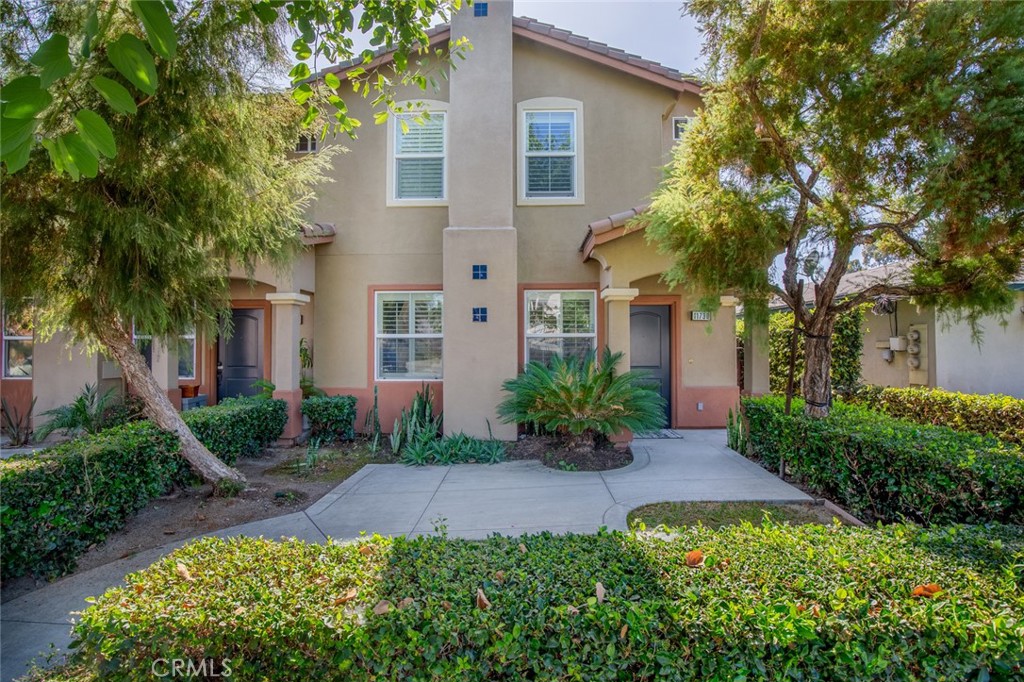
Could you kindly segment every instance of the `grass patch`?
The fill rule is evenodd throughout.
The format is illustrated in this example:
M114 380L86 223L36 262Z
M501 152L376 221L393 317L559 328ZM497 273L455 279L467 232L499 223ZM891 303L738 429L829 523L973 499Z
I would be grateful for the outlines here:
M702 525L708 528L716 529L746 523L761 525L768 519L777 523L788 523L792 525L813 524L831 524L835 518L824 506L797 504L770 504L754 502L662 502L643 506L631 511L628 516L629 526L642 522L648 528L663 526L676 528Z
M394 463L394 458L386 450L378 450L375 454L364 441L336 446L320 448L312 457L308 452L303 456L283 462L266 471L267 475L286 479L332 483L339 483L349 478L367 464L375 464Z

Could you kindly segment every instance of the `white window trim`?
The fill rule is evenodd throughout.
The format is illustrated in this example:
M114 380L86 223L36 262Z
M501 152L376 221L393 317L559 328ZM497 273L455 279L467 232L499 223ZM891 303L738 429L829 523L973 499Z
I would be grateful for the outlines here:
M183 334L179 336L179 339L188 340L192 340L192 365L193 371L192 375L178 375L178 380L194 380L197 378L195 372L197 364L197 355L198 351L195 331L187 334Z
M300 133L299 139L296 143L294 153L299 154L314 154L318 152L319 143L319 139L314 133L306 134ZM299 145L303 139L308 141L307 148L304 150L299 148Z
M442 357L443 359L443 341L444 337L443 314L444 301L443 296L443 290L439 289L407 290L394 290L380 289L374 291L373 332L373 340L374 378L376 382L399 383L421 383L431 381L443 381L444 368L442 359L442 367L441 375L435 378L414 377L408 378L384 377L380 375L379 339L433 338L442 338ZM383 334L378 332L380 301L382 295L391 295L394 294L442 294L442 326L441 333L433 334L412 333L408 334Z
M671 120L671 132L673 141L679 141L683 136L676 136L676 125L677 121L685 121L687 124L692 123L694 116L673 116Z
M0 341L0 349L3 353L3 366L0 370L0 375L5 380L12 380L16 381L33 379L33 375L24 376L12 375L9 374L8 359L9 361L7 345L9 341L18 341L23 342L27 341L32 344L33 360L33 365L32 370L34 374L34 327L32 334L28 336L16 335L7 335L6 330L6 310L0 310Z
M540 97L517 103L517 174L518 196L517 205L530 206L581 205L585 204L584 151L585 153L583 105L582 101L559 97ZM526 182L526 113L538 111L570 111L575 113L575 164L574 168L575 194L570 197L528 197Z
M529 340L533 338L539 339L556 338L593 338L593 349L597 350L598 326L597 292L593 289L566 289L554 288L552 289L530 289L524 291L523 302L523 329L524 333L523 346L523 365L530 363L529 352ZM529 305L530 295L539 293L557 293L561 294L572 293L583 293L591 296L594 331L589 333L530 334L529 329L529 317L530 309Z
M409 110L402 113L412 113L423 112L444 114L444 131L443 176L442 180L443 196L439 199L429 199L419 198L401 199L396 197L396 185L395 181L396 163L395 151L397 147L396 138L399 129L398 116L389 115L387 127L386 201L387 207L426 207L447 206L449 193L449 128L448 103L435 100L416 100L396 102L396 107Z

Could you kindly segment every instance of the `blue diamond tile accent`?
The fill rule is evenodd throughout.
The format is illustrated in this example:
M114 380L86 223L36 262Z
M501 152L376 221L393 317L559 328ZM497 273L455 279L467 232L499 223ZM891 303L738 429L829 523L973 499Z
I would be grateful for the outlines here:
M474 17L486 17L488 14L488 3L484 2L476 2L474 5Z
M472 310L472 318L473 322L487 322L488 311L486 307L474 307Z
M488 266L484 264L473 264L472 267L472 279L477 280L484 280L488 279Z

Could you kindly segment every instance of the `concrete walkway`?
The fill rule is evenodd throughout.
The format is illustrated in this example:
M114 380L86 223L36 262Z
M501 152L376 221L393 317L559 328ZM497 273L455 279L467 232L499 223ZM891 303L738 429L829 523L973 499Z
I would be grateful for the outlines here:
M296 537L312 542L357 538L361 531L390 535L434 534L443 525L450 536L477 539L496 533L515 535L545 531L560 533L592 533L602 526L625 531L628 511L640 505L662 501L731 501L808 502L811 498L726 447L724 431L675 431L676 437L633 441L634 463L611 472L560 472L535 462L511 462L494 465L457 465L442 467L409 467L395 464L366 466L304 511L229 528L210 534L222 537L239 536ZM61 580L1 606L0 621L0 677L6 682L24 673L28 662L49 650L51 642L61 650L68 644L72 613L86 608L85 599L121 583L126 574L142 569L188 540L181 540Z

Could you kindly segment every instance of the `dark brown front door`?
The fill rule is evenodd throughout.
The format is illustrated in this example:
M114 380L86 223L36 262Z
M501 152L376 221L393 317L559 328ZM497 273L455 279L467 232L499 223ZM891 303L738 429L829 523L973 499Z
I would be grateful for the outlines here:
M260 309L232 309L233 333L229 338L220 337L218 345L218 386L217 394L218 400L229 397L256 395L260 390L252 385L264 376L264 311Z
M670 306L665 305L645 306L631 306L630 317L630 369L646 372L650 377L651 383L666 401L666 424L671 425L671 357Z

